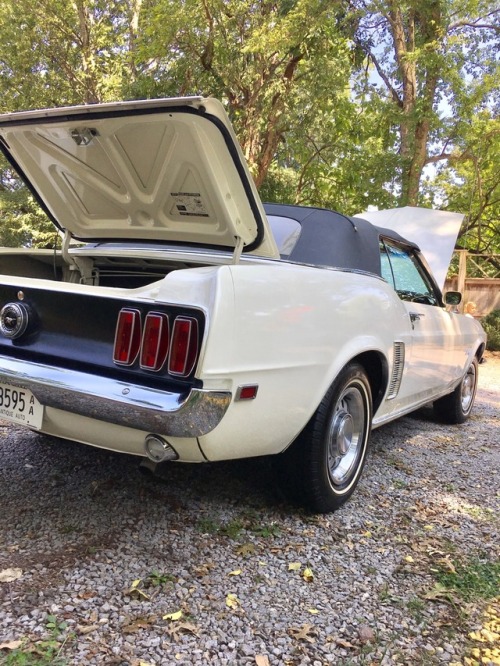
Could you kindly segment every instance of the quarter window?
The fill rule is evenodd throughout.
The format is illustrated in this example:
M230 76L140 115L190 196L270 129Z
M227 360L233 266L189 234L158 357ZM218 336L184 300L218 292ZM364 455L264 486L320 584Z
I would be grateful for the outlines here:
M402 300L437 305L439 301L430 280L421 265L415 252L410 249L394 243L386 239L381 239L380 244L381 275L395 290Z
M290 255L294 248L300 235L301 230L301 226L299 222L291 218L272 215L268 215L268 220L271 226L272 232L279 250L281 257L286 258Z

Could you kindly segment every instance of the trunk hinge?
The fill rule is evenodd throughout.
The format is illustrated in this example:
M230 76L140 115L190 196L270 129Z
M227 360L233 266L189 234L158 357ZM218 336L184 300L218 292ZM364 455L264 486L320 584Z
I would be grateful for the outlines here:
M93 285L97 284L97 274L94 268L93 261L91 258L71 256L69 252L69 246L72 239L71 233L67 230L65 230L62 242L61 252L63 259L67 265L69 272L66 277L66 281L73 283L88 284Z
M243 250L244 244L243 238L236 236L235 239L236 239L236 243L233 255L232 262L235 265L239 263L241 255Z

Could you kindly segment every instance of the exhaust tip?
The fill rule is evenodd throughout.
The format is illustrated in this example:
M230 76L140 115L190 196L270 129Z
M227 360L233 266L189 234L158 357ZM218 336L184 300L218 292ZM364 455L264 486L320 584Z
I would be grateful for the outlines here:
M173 447L164 439L160 435L151 434L146 436L144 445L146 454L149 459L150 460L155 463L159 463L168 461L177 460L179 456Z

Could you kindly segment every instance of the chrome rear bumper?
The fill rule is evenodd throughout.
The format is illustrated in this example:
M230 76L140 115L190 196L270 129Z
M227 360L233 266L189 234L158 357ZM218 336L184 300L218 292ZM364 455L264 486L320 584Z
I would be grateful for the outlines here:
M0 381L30 390L43 405L105 422L175 437L199 437L213 430L223 418L231 400L231 392L208 390L194 388L185 393L172 393L86 373L4 357L0 357Z

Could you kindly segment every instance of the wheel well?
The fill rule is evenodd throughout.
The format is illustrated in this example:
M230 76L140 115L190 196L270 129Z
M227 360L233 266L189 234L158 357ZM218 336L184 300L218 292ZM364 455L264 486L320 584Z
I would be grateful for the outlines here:
M373 413L376 412L381 403L387 387L388 379L388 365L384 356L378 352L374 351L369 351L361 354L352 360L356 361L362 365L367 373L371 388L373 404Z
M483 342L477 350L475 355L478 361L478 363L481 363L482 359L485 349L485 345Z

